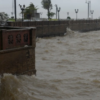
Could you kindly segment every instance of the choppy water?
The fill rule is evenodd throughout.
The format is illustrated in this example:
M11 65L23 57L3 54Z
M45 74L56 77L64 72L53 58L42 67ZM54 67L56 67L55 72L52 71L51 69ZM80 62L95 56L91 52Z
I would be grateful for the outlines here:
M100 98L100 31L94 31L92 32L81 33L77 32L72 32L69 34L63 37L55 37L51 38L37 39L36 54L36 62L37 76L19 76L17 77L9 74L5 74L3 78L1 78L0 93L0 100L99 100Z

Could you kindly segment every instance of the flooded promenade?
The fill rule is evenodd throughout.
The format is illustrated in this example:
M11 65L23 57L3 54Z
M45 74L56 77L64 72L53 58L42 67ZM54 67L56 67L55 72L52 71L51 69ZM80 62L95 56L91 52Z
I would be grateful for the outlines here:
M99 100L100 98L100 31L92 31L90 32L82 32L84 33L78 32L71 32L65 36L61 37L43 38L38 38L36 41L36 64L37 76L14 76L9 74L5 74L3 78L0 78L1 83L0 86L0 100Z

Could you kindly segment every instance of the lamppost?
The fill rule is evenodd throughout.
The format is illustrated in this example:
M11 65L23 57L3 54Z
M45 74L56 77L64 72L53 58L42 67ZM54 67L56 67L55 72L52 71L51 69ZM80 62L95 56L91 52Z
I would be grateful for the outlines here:
M56 9L56 20L57 18L58 8L57 4L55 5Z
M76 17L76 21L77 19L77 14L79 10L77 9L75 9Z
M92 14L92 18L93 20L93 16L94 10L90 10L91 16Z
M11 12L11 18L14 19L13 12Z
M12 17L13 16L13 12L11 12Z
M69 17L69 12L67 12L67 17Z
M23 23L24 15L25 5L23 5L23 6L19 4L20 8L22 12L22 21Z
M44 13L40 12L41 17L39 18L42 18L42 14Z
M14 0L14 6L15 18L15 22L17 19L16 8L16 0Z
M89 14L90 11L91 1L86 1L86 2L88 5L88 18L89 20L89 16L90 12Z
M59 13L61 9L60 6L57 11L58 11L58 21L59 19Z

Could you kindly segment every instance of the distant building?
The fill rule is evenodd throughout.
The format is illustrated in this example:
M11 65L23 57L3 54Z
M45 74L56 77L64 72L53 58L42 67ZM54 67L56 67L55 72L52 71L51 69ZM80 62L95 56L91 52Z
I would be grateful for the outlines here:
M27 13L27 18L23 20L26 21L40 21L41 20L40 17L40 13L37 12L37 10L34 10L32 13L32 15L28 14Z
M34 18L40 18L40 13L36 12L38 11L36 9L34 12Z

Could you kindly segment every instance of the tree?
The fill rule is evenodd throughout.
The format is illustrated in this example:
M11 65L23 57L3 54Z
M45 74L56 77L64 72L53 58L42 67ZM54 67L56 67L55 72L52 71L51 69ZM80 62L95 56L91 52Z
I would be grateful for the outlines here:
M54 12L50 12L49 15L51 20L51 18L56 14Z
M31 2L29 6L25 8L24 14L24 18L28 19L32 19L33 16L34 18L34 11L38 9L34 6L33 2L32 4Z
M5 15L5 16L9 18L9 16L6 12Z
M9 19L9 18L8 14L4 12L0 12L0 20L3 21L4 19L4 21Z
M3 12L1 12L0 15L0 25L6 25L7 23L6 22L8 21L9 17L7 13Z
M41 3L43 8L47 10L47 15L49 20L50 18L50 17L54 14L50 13L52 9L52 5L51 0L42 0L42 2Z

